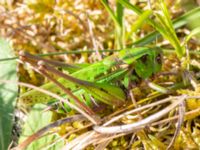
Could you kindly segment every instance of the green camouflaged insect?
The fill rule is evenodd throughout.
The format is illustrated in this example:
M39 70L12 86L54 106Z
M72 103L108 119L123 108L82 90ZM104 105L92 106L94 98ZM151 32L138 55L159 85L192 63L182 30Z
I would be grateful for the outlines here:
M153 74L157 73L161 68L161 49L156 47L152 48L145 47L141 47L137 48L133 48L125 49L121 50L118 54L114 54L105 58L102 61L89 65L68 75L79 80L75 81L71 81L61 78L57 80L66 87L71 89L74 94L81 99L85 98L85 101L89 103L91 96L97 100L112 106L117 106L123 103L126 98L123 90L116 86L109 83L112 79L125 74L128 68L128 65L134 65L136 74L142 78L147 78ZM47 103L53 100L50 96L46 95L35 90L30 90L20 96L19 101L27 105L32 105L38 103ZM52 82L48 82L40 87L62 96L66 97L64 92ZM127 64L127 67L116 70L112 74L113 67L121 65L122 64ZM111 76L107 75L111 72Z

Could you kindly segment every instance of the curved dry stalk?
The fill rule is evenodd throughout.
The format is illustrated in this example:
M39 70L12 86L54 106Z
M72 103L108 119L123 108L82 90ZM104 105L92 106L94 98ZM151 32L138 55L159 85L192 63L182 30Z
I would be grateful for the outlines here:
M130 104L132 105L126 106L126 107L114 112L107 117L106 116L107 120L108 120L108 119L113 117L119 114L121 114L125 112L125 111L133 108L136 106L134 104ZM164 95L162 93L154 92L152 93L154 93L152 97L152 94L151 97L146 98L142 99L136 103L138 104L136 105L140 104L141 104L147 101L148 100L153 100L153 99L158 97L159 96ZM138 111L140 111L139 109ZM104 120L106 120L105 118Z
M105 126L109 125L114 122L120 119L121 118L126 116L127 115L138 112L150 107L156 106L160 104L162 104L168 102L172 100L172 97L170 97L165 99L164 99L157 102L152 103L138 108L128 111L122 114L115 117L103 124L103 126Z
M103 126L105 126L109 125L114 122L120 119L121 118L122 118L130 114L135 113L136 113L150 107L157 106L157 105L165 103L171 101L173 97L169 97L162 100L158 100L160 101L156 102L146 105L143 106L129 111L125 112L124 113L112 118L112 119L103 124ZM184 98L187 99L191 99L195 98L196 99L200 98L200 94L198 97L198 95L196 96L188 96ZM177 98L181 98L181 96L177 96L176 98L179 99Z
M61 150L67 150L71 149L72 150L83 149L88 146L92 144L95 145L102 143L107 142L114 139L115 138L117 138L131 133L132 132L127 133L113 134L100 134L94 131L87 131L89 132L85 133L82 135L78 137L72 141L66 144L64 148ZM80 143L82 144L80 145L79 146L80 141L85 141ZM84 139L87 138L87 140ZM98 146L97 147L98 149Z
M89 120L94 124L97 124L96 120L92 117L79 108L68 101L68 100L61 97L56 94L49 91L33 85L26 83L16 81L6 80L0 80L0 82L5 83L10 83L17 84L21 86L23 86L34 89L38 91L48 95L56 99L57 99L62 102L66 103L67 105L81 114Z
M138 108L138 106L135 98L132 92L130 91L129 90L129 94L133 104L135 107L136 108ZM137 112L137 115L140 120L143 118L142 115L142 113L141 112Z
M102 57L100 53L99 52L97 44L97 40L95 38L93 30L90 19L89 20L89 16L87 19L88 27L90 38L92 41L92 43L98 57L99 62L101 59L102 61Z
M16 147L11 150L19 150L17 149L22 150L26 148L26 147L34 141L39 139L40 138L47 132L51 129L61 125L68 122L72 122L77 120L84 119L82 115L74 115L76 116L69 117L55 121L56 122L51 123L48 125L42 128L27 138L21 143Z
M152 123L151 126L155 126L165 123L175 120L179 118L179 115L176 115L176 116L165 119ZM199 113L200 112L200 108L198 108L196 109L185 113L185 117L192 115L196 113Z
M184 121L185 111L185 103L183 100L179 105L179 114L178 123L173 137L170 143L167 148L167 150L170 150L172 147L176 139L176 138L178 135L181 129L181 126Z
M83 139L85 139L86 136L91 134L94 133L92 134L96 133L93 131L89 131L85 133L84 133L76 138L65 145L62 149L62 150L66 150L71 149L75 146ZM87 141L91 141L91 139L90 139Z
M109 140L104 141L106 142L101 142L96 148L95 146L95 150L104 150L107 146L112 140L113 139L109 139Z
M95 143L106 136L105 135L100 134L94 131L89 131L81 135L72 141L71 141L64 146L62 150L69 150L69 149L73 150L82 149L89 145L93 144L97 144Z
M89 134L86 136L86 137L79 141L79 142L74 148L74 150L81 149L86 146L85 145L86 143L88 146L87 141L92 141L90 140L94 138L93 137L96 133L97 132L93 132Z
M141 114L139 116L138 113L135 115L130 115L132 116L128 115L125 117L128 119L134 120L137 119L141 120L144 119L140 117L146 114L150 111L152 110L152 108L148 108L148 109L138 112Z
M187 95L181 95L183 96L179 97L181 99L177 99L176 97L176 101L175 101L170 105L158 112L144 119L142 119L142 120L131 124L118 126L104 127L106 126L94 126L93 128L96 132L104 134L108 134L123 133L129 132L137 129L141 129L145 127L146 125L151 123L161 118L162 117L177 106L178 105L184 100L185 100L186 96Z
M48 149L49 149L53 146L58 142L65 139L70 135L74 133L76 133L87 128L92 126L94 124L90 123L86 125L82 128L76 129L68 132L60 138L54 141L55 142L49 145L47 145L49 146L45 148Z
M162 128L157 127L159 128L152 127L154 126L152 124L154 123L152 123L150 127L149 127L152 132L163 132L169 129L172 123L173 122L169 123L165 126L162 126Z

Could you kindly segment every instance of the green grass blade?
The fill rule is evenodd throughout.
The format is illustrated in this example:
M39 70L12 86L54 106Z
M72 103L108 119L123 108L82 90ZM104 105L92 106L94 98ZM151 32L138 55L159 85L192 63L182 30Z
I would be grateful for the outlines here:
M175 49L177 55L180 59L185 53L185 49L181 46L180 41L179 41L177 36L174 30L173 31L173 27L169 26L167 25L169 25L168 22L167 23L165 17L159 14L156 14L156 16L159 20L159 22L162 26L163 29L159 32L163 35L164 38L168 40Z
M179 41L177 37L173 28L167 8L164 2L165 1L160 0L160 5L159 5L163 13L163 16L159 15L161 14L156 14L156 15L159 20L161 24L161 25L152 20L148 18L147 19L147 23L148 23L156 29L161 34L168 40L169 40L171 44L175 47L176 52L179 57L183 56L184 52L185 54L185 49L182 47L181 46ZM139 15L140 15L144 12L141 10L137 7L128 2L129 1L123 0L119 0L120 3L124 6L130 9Z
M18 92L18 86L15 84L4 84L0 83L0 149L5 150L7 149L11 141L11 134L13 123L13 115L16 101ZM0 62L0 68L1 72L0 77L1 80L10 80L17 81L17 73L16 71L17 65L16 61L11 61L7 62ZM7 41L1 38L0 39L0 58L4 58L13 57L13 53L12 49Z
M187 44L187 43L193 36L198 35L199 35L200 31L200 27L196 27L198 28L193 29L189 35L187 35L183 43L185 44L183 45Z
M124 48L125 46L125 30L123 22L124 8L121 4L117 2L116 15L118 22L120 26L116 26L115 31L115 36L116 48L119 49Z
M116 6L117 5L116 13L116 17L120 26L122 27L123 25L123 18L124 12L124 8L121 4L117 2Z
M126 0L118 0L118 2L122 4L124 7L132 10L137 14L139 15L143 13L143 10L142 10L136 6L133 5Z
M114 22L115 26L115 44L117 49L119 49L123 48L125 44L124 37L124 31L123 20L124 8L121 4L117 2L117 5L116 12L113 11L108 4L107 0L101 0L102 3L108 12L110 16Z
M127 34L126 39L129 39L132 34L136 32L140 27L141 29L141 27L143 24L148 18L152 13L152 11L151 10L147 10L143 12L133 24L131 27L131 31Z
M186 24L186 22L187 24L189 19L190 21L199 17L200 15L200 8L197 8L193 10L174 20L173 23L175 25L173 25L175 29L180 27ZM144 45L149 43L153 41L160 33L159 33L155 31L156 32L153 32L145 37L139 40L132 44L130 45L137 45L144 46ZM132 10L137 14L140 15L144 12L138 8L139 7L133 5L127 1L125 0L119 0L117 1L123 5L123 6ZM161 31L162 33L162 28L158 26L155 22L149 19L148 20L149 21L148 23L150 24L154 27L160 32ZM166 7L164 10L165 14L167 12ZM170 16L166 14L168 17Z
M160 11L161 9L162 13L163 14L155 13L155 15L157 18L162 27L162 29L158 31L160 31L160 32L163 36L163 37L167 39L175 49L177 55L180 59L185 53L185 51L184 47L181 46L180 41L179 41L175 31L173 25L171 21L170 16L165 3L163 0L160 0L159 3Z
M102 3L108 12L113 21L114 21L115 25L120 27L120 22L119 24L118 19L113 11L108 4L107 0L101 0Z

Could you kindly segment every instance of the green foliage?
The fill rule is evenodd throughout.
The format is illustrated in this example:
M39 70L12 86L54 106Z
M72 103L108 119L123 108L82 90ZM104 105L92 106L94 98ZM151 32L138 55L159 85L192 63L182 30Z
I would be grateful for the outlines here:
M191 22L195 22L195 20L198 20L200 16L200 7L196 7L198 8L193 9L190 11L186 13L172 21L173 25L174 28L176 29L181 27L185 25L190 23ZM161 32L160 34L159 31L155 31L147 35L143 38L138 39L137 41L129 45L130 46L143 46L151 43L156 40L156 38L160 36ZM128 9L130 7L129 5Z
M0 83L0 149L5 150L7 149L11 141L11 134L13 123L13 117L14 109L16 101L18 91L18 87L14 82L13 84L7 83L6 84ZM16 67L17 67L16 61L11 61L7 62L0 62L0 68L1 72L0 76L0 80L9 80L16 81L17 79ZM8 58L13 57L13 52L9 42L4 39L0 38L0 59L3 58Z
M33 134L43 127L47 125L51 122L52 113L50 112L43 112L43 110L45 107L45 105L38 104L34 106L30 112L27 117L28 117L24 125L22 130L23 130L19 140L19 143L23 142L27 137ZM58 135L57 137L54 133L54 135L50 134L52 135L48 135L36 140L28 146L27 150L36 150L48 147L51 144L57 139L58 139ZM60 141L50 148L47 149L49 150L56 150L60 149L63 145L64 144L62 140Z
M159 33L163 35L164 38L168 40L175 49L176 53L179 56L177 57L181 57L185 54L185 50L184 47L182 47L177 37L170 18L169 13L165 4L164 1L160 0L158 5L162 13L153 13L158 21L158 22L155 21L151 19L147 18L147 23L148 23L158 31L159 31ZM137 6L132 5L132 4L125 0L119 0L119 4L120 3L125 7L126 7L130 9L139 15L142 15L143 11L144 10L140 10Z

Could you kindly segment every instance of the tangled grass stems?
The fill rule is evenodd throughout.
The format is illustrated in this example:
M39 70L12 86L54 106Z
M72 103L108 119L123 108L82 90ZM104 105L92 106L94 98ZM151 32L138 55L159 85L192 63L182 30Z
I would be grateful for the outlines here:
M159 119L169 112L173 109L186 98L186 95L181 95L183 96L179 97L181 99L174 98L177 100L173 102L172 103L172 104L156 113L146 118L134 123L126 125L116 126L107 127L103 126L95 126L93 129L98 132L101 133L106 134L123 133L135 130L136 129L140 129L145 127L146 125L151 123ZM172 98L171 100L173 100Z
M98 144L100 144L109 140L113 141L112 140L112 139L127 135L133 133L133 129L132 131L129 131L122 133L104 134L98 133L94 131L89 131L80 136L68 143L67 143L63 149L69 148L70 149L77 149L78 147L76 146L79 142L83 140L88 136L89 136L89 139L84 143L81 144L82 148L86 147L92 144L97 146L98 148ZM182 106L181 102L182 103L186 100L193 98L198 99L200 98L200 95L196 96L192 96L182 95L180 96L175 97L178 98L183 98L178 100L177 101L176 106L181 105L179 108L180 114L169 118L154 122L149 124L150 128L152 126L162 125L161 124L170 122L174 120L179 120L179 126L181 125L183 121L183 117L187 117L200 112L200 108L198 108L194 110L183 113L184 110L183 110L185 106ZM161 101L163 102L161 103L165 103L165 101L170 101L170 98L168 98ZM135 129L134 132L136 132L140 130L146 126L143 126L143 127L139 129ZM178 128L176 132L178 133L180 128L181 127L176 127ZM137 107L135 112L134 110L134 114L135 113L138 111L139 111ZM146 106L142 106L141 108L143 107L147 107L148 105L152 105L150 104L149 104ZM174 138L178 135L176 134L175 133ZM171 143L175 141L173 140L172 140ZM169 146L167 147L170 147L170 143ZM121 117L120 114L119 116ZM90 136L93 135L92 137Z
M142 106L143 107L139 107L135 109L133 109L117 116L112 118L112 119L103 124L103 126L107 126L118 120L123 117L127 116L127 115L135 113L143 110L147 108L156 106L160 104L162 104L168 102L172 100L172 97L170 97L165 99L164 99L150 104Z

